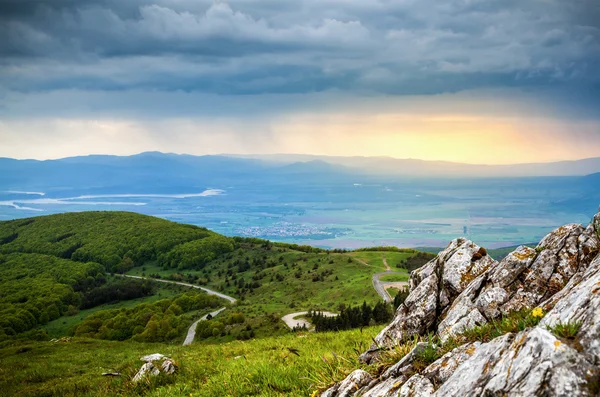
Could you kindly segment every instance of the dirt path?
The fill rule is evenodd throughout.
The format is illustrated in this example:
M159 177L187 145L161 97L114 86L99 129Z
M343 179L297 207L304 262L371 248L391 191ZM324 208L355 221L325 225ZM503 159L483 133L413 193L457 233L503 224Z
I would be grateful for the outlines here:
M382 260L385 266L387 271L391 271L392 270L387 261L387 258L385 257L383 257Z
M355 257L351 257L352 259L357 261L362 264L362 265L379 269L381 269L380 267L372 265L359 258Z

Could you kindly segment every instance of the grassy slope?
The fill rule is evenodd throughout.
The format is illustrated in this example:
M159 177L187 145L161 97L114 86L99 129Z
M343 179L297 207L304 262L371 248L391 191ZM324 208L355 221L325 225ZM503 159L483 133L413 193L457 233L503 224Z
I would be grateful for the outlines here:
M149 344L76 339L63 343L35 342L20 342L16 345L0 347L0 389L8 395L21 396L113 396L303 396L322 391L334 383L343 379L356 368L361 368L377 376L410 352L418 341L424 342L428 345L417 355L413 364L416 370L420 371L456 347L471 342L488 342L509 332L516 333L537 325L541 319L528 310L510 314L494 322L468 330L462 335L442 343L436 337L426 336L405 342L382 354L380 364L368 366L358 363L358 354L364 350L382 327L332 333L289 334L281 337L216 345L193 345L189 347L161 344ZM152 378L134 386L130 381L141 365L137 358L155 352L166 354L176 360L179 370L175 376ZM123 376L115 378L104 378L99 375L106 371L119 371ZM551 329L558 337L567 338L563 330Z
M286 314L314 309L336 311L340 303L348 305L360 305L365 301L372 305L381 300L373 288L371 278L373 273L382 272L383 268L371 267L350 258L348 254L306 253L277 247L267 250L258 246L245 246L224 257L211 262L201 271L182 271L186 275L200 276L198 283L240 299L233 310L243 312L248 321L239 327L252 326L258 336L281 334L287 333L288 329L279 319ZM163 270L155 264L131 269L129 275L158 274L165 278L178 273L174 269ZM257 257L264 258L274 266L262 270L253 266L242 272L237 271L236 261L244 261L247 257L251 263ZM233 284L241 278L249 283L258 274L263 275L257 281L262 285L251 292L241 290ZM375 263L382 263L381 258L389 253L377 252L370 252L370 259ZM222 342L230 337L210 338L208 342ZM320 281L313 281L313 277L324 273L329 274ZM236 277L234 281L226 273L231 268ZM280 282L277 278L277 274L284 278ZM228 287L225 280L229 280Z
M404 271L404 274L392 275L385 275L380 277L380 280L384 282L407 282L409 279L409 275L407 271Z
M322 388L344 377L358 366L356 353L363 351L382 327L372 327L367 329L332 333L289 334L281 337L216 345L196 345L185 347L171 345L75 339L67 343L27 342L0 349L0 390L8 395L21 396L47 396L51 395L70 396L114 395L129 396L140 395L163 396L307 396L318 387ZM129 381L141 365L138 357L157 352L171 356L180 367L179 373L168 379L160 378L134 385ZM115 379L100 376L104 371L119 371L124 375Z
M410 253L389 251L356 251L348 254L353 257L360 259L372 265L385 270L385 266L383 262L384 257L389 266L394 270L396 270L396 265L415 254Z
M34 252L60 257L63 262L70 262L69 258L91 259L111 269L125 257L130 257L138 265L128 273L139 275L157 273L164 278L179 272L199 277L195 284L208 286L240 299L237 309L245 313L249 325L261 336L287 332L285 325L279 321L280 317L291 312L312 309L335 311L339 304L357 305L365 301L372 305L380 300L372 287L371 278L373 274L384 270L383 257L391 267L411 254L395 252L357 252L338 254L324 252L308 253L296 250L288 246L266 246L258 242L246 241L237 244L234 252L222 255L207 264L203 270L189 270L163 269L157 265L157 257L189 241L202 239L216 234L205 229L132 213L116 212L85 212L46 216L0 223L0 252ZM46 326L53 336L64 334L75 322L100 309L96 308L68 317L62 317ZM240 277L250 283L257 281L261 287L250 289L237 287ZM118 304L117 307L130 307L141 300ZM240 269L239 264L247 261L250 265ZM256 265L257 259L263 265Z
M156 257L156 253L165 252L180 244L216 235L215 233L196 226L180 224L157 218L133 213L104 211L60 214L0 222L0 253L21 252L31 252L51 255L85 262L90 261L100 263L108 267L117 263L126 255L138 264Z

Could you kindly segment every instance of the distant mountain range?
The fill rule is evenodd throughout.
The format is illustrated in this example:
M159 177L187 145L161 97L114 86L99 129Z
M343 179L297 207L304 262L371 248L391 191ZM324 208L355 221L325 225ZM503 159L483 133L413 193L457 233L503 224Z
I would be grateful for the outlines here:
M449 178L578 176L599 173L587 176L583 183L597 186L600 172L600 158L564 162L491 166L380 157L336 157L301 155L234 156L222 155L198 156L148 152L130 156L94 155L42 161L0 158L0 187L9 189L22 187L37 188L82 186L124 188L129 192L147 191L149 187L166 190L187 190L194 187L221 186L241 180L248 182L257 181L280 184L297 183L305 179L318 183L326 183L333 180L355 182L357 178L412 179L451 177Z
M600 172L600 157L571 161L564 161L549 163L528 163L505 165L489 165L456 163L444 161L431 161L412 159L400 159L389 157L348 157L293 154L243 155L210 155L200 156L155 152L147 152L129 156L96 155L72 157L55 160L18 160L0 157L0 166L4 170L10 167L20 170L29 170L42 168L55 170L70 165L89 168L96 166L136 169L158 169L164 171L186 171L192 169L200 169L231 173L245 173L266 170L273 170L278 173L293 172L349 172L354 173L430 177L516 177L539 176L582 176Z
M438 161L429 161L414 159L400 159L388 157L351 157L304 155L275 154L273 155L228 155L232 157L251 159L256 159L277 164L287 164L291 162L319 162L347 167L363 173L374 174L426 177L519 177L542 176L582 176L594 173L600 172L600 158L592 158L573 161L565 161L545 163L526 163L506 165L483 165Z

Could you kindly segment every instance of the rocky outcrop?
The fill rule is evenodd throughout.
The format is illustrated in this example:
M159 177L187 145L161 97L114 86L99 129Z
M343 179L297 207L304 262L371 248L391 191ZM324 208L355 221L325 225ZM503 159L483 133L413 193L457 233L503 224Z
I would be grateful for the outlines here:
M133 378L133 382L136 383L148 376L157 376L161 374L161 373L170 375L175 373L177 369L175 364L172 359L161 354L157 353L151 355L145 356L140 358L140 360L145 362L140 369Z
M378 354L382 349L389 348L416 335L420 335L436 327L439 318L443 317L453 300L464 291L473 280L498 263L488 256L486 251L469 240L461 239L456 239L433 260L421 268L411 273L410 281L411 293L404 302L397 309L394 321L376 337L370 349L361 356L361 362L369 363L377 359Z
M442 343L477 325L482 325L515 311L542 307L548 312L539 325L516 334L507 334L487 343L470 343L457 348L423 370L417 371L416 361L425 344L417 344L413 351L378 377L355 389L352 396L487 396L581 396L596 395L600 386L600 213L586 228L573 224L561 227L548 234L536 248L520 247L498 263L489 257L484 249L465 239L456 239L433 260L410 275L411 293L397 311L393 322L376 337L373 346L360 357L363 363L375 363L383 351L417 336L435 331ZM574 340L565 340L552 333L553 326L571 324L578 330ZM327 392L330 397L339 396L334 387Z
M534 396L589 396L588 377L594 370L594 365L575 349L562 342L548 331L540 327L536 327L531 330L514 335L508 334L480 347L474 355L456 370L452 376L434 394L439 397L447 397L460 395L469 396L493 395Z

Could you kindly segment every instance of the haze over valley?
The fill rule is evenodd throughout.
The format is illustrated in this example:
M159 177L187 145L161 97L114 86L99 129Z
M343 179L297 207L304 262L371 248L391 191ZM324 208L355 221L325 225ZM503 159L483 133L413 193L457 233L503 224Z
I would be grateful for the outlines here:
M0 395L19 397L531 397L600 397L600 1L596 0L127 0L0 0Z
M0 164L0 218L9 219L71 211L98 210L134 211L175 221L203 226L229 236L255 237L327 248L355 248L391 245L401 247L441 247L454 237L467 236L492 248L530 243L538 240L550 230L568 221L584 222L594 213L600 200L599 178L600 158L564 163L528 164L509 166L483 166L381 158L352 158L299 156L285 160L283 156L259 156L252 158L225 156L197 156L164 154L155 152L126 157L104 156L87 156L48 161L1 159Z

